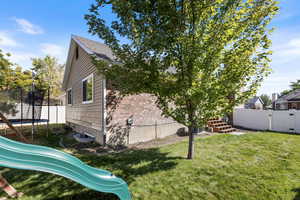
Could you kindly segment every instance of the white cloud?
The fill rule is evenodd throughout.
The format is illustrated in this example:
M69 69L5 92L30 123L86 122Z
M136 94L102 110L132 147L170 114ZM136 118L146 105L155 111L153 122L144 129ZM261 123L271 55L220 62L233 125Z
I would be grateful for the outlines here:
M58 58L59 62L64 63L66 60L67 53L67 49L66 48L56 44L48 43L44 43L40 45L41 47L41 52L45 55L50 55Z
M45 54L56 56L60 56L64 53L64 49L60 46L55 44L48 43L44 43L42 44L41 45L41 49L42 47L41 51Z
M271 65L273 72L264 82L259 90L259 94L264 93L268 94L275 93L279 93L284 90L289 88L290 82L295 81L300 77L299 63L300 53L300 39L299 34L290 34L282 33L273 41L274 45L273 49L274 53L272 57L272 61Z
M58 45L49 43L44 43L42 44L41 45L41 49L42 53L46 54L44 55L49 55L54 56L60 58L64 55L64 48Z
M288 44L289 46L297 48L299 51L300 47L300 38L297 38L290 40Z
M31 61L32 63L31 59L34 58L38 57L37 55L33 53L23 52L11 52L11 56L9 58L12 62L17 64L23 67L23 68L27 68L27 69L31 67Z
M15 52L10 56L12 57L10 57L13 62L17 63L26 62L31 60L31 58L33 58L37 57L36 55L32 53L22 52Z
M273 74L264 81L263 86L264 87L260 88L258 94L266 94L270 95L273 93L280 93L284 90L289 89L289 86L292 81L296 81L300 76L300 72L296 72L294 73L275 73Z
M37 35L35 34L40 34L44 33L44 30L40 27L37 25L32 24L32 23L25 19L19 18L14 18L14 19L20 27L23 32L28 34Z
M7 33L4 32L0 32L0 46L13 47L14 47L18 45L16 41L10 37Z
M288 62L290 62L296 59L298 60L300 55L300 37L298 38L293 38L286 42L287 43L282 43L278 45L275 45L273 49L274 49L274 54L273 59L276 64L282 64Z

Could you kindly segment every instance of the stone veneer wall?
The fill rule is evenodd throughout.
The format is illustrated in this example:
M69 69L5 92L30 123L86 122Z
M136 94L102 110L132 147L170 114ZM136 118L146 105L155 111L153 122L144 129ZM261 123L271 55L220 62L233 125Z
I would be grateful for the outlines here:
M123 98L120 98L117 94L110 90L107 90L107 119L107 140L106 140L108 144L130 144L152 140L157 138L161 138L166 136L175 134L181 128L185 126L179 124L172 119L161 116L161 111L155 104L156 98L149 94L130 95ZM126 123L128 118L133 118L133 126L129 128Z

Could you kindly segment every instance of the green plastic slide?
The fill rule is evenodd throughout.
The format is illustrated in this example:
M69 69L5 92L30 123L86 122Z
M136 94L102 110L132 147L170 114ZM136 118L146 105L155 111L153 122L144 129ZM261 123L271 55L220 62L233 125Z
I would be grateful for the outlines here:
M131 196L126 182L107 171L91 167L87 165L78 159L66 153L48 147L26 144L10 140L1 136L0 137L0 166L4 167L20 169L41 171L59 175L65 177L81 184L91 189L101 192L114 193L122 200L130 200Z

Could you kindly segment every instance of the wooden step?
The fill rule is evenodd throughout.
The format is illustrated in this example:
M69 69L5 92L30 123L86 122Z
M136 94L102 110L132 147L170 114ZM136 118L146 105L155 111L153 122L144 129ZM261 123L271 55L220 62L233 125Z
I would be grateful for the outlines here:
M236 131L236 129L235 128L232 128L228 129L220 130L221 133L228 133Z
M211 120L207 122L207 123L212 125L218 123L222 123L224 121L220 120Z
M227 125L229 125L227 123L223 122L218 122L220 123L211 124L211 127L215 128L216 127Z
M233 128L232 127L231 125L224 125L222 126L215 127L215 129L221 130Z
M213 132L227 133L235 131L236 129L232 127L232 126L220 119L217 118L214 118L210 119L207 123L208 127L212 128Z

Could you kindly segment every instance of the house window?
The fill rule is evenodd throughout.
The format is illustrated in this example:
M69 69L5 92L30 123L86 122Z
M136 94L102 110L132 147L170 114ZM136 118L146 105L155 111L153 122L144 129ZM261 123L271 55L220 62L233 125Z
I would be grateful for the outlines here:
M78 59L79 55L79 49L77 45L76 48L75 53L76 61Z
M72 89L68 89L67 92L67 103L68 105L72 105Z
M82 82L83 100L82 98L83 103L92 103L93 101L93 74L90 75L84 79L83 78Z

